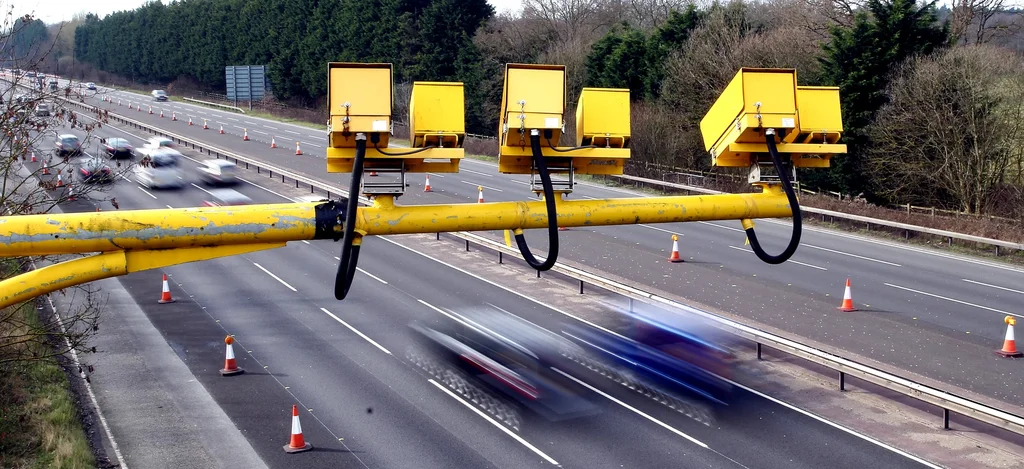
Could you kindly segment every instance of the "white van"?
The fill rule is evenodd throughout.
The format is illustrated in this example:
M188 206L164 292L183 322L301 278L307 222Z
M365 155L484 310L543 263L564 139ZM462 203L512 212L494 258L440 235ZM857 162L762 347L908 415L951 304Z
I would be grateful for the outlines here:
M157 151L149 152L148 164L139 164L136 174L139 183L149 188L178 188L183 187L185 183L181 166L182 155L175 150L165 148Z

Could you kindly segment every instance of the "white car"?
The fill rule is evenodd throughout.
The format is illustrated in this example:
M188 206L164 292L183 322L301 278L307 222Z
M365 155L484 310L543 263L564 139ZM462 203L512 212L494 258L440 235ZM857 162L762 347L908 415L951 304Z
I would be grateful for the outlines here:
M136 175L140 184L149 188L182 188L185 183L182 170L180 166L183 156L174 149L165 149L149 152L146 156L147 162L137 166Z
M198 169L198 175L201 182L210 185L228 185L237 183L235 175L236 164L227 160L215 159L213 160L206 160Z

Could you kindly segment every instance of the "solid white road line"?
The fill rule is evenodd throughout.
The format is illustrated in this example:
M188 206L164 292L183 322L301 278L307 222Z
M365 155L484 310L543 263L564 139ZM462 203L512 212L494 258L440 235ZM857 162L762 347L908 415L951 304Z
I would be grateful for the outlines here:
M304 145L312 147L320 148L322 146L317 144L307 142L305 141L300 141L301 144Z
M732 231L741 232L746 232L742 229L737 228L720 225L719 224L702 221L698 221L698 223L707 225L715 227Z
M503 190L468 181L462 180L460 182L473 186L477 186L482 187L486 189L491 190L498 192L503 192Z
M467 169L460 169L460 172L467 172L479 175L486 177L494 177L494 175L476 171L471 170Z
M353 327L326 309L321 307L320 309L325 313L338 322L346 327L371 344L382 351L387 354L392 355L392 353L387 349L358 330Z
M639 226L658 231L680 236L682 238L683 234L678 232L664 229L645 224L639 224Z
M944 469L941 467L911 454L882 442L862 433L856 431L828 420L813 413L792 405L756 390L724 378L726 381L739 388L794 411L823 423L869 442L919 463L934 469Z
M136 186L137 188L151 197L151 198L156 199L157 199L157 197L151 193L147 191L147 190L140 186Z
M300 133L298 132L286 129L283 130L286 132L288 132L293 134L300 135Z
M801 243L801 246L804 246L825 251L847 256L861 259L884 264L891 265L897 267L903 267L899 264L858 255L835 250L804 243Z
M276 280L294 292L297 292L297 290L286 282L259 264L254 262L253 264L258 268L263 271Z
M566 377L596 393L646 419L699 446L709 449L708 445L685 433L661 421L598 389L585 382L578 379L573 376L558 369L551 367L552 370Z
M790 259L785 262L788 263L792 263L825 271L829 269L811 264L804 263ZM746 252L753 253L753 251L749 249L729 245L728 247L732 249Z
M994 285L967 279L961 279L964 281L970 283L993 288L1012 292L1020 294L1024 294L1024 291L1012 289L1010 288Z
M997 309L960 300L931 293L926 292L888 283L883 284L887 286L915 293L949 301L990 311L996 312L1001 314L1015 316L1019 318L1024 318L1024 315L1017 314Z
M384 284L388 284L388 282L366 271L361 268L357 267L356 269L360 272L379 282Z
M427 381L448 395L462 404L493 425L501 430L521 444L543 458L552 465L559 465L558 462L546 454L506 427L500 424L483 412L467 402L444 386L432 379Z

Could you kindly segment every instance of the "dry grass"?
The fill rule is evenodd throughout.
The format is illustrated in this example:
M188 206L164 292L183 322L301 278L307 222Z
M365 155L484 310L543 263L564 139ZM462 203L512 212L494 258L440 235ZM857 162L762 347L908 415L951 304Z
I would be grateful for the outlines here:
M72 469L96 467L95 458L86 439L66 375L54 359L46 359L0 370L0 376L5 376L0 382L0 467L13 469L22 468L65 468ZM33 301L20 306L21 311L29 320L36 320L36 313Z

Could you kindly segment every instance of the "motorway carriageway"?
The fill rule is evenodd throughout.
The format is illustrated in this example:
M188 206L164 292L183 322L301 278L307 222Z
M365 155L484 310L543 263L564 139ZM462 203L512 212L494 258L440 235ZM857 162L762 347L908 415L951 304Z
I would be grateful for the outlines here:
M402 237L370 238L349 298L339 303L332 294L339 244L325 241L296 242L279 249L166 268L177 303L158 305L160 271L145 271L121 277L120 281L203 385L270 467L409 467L413 460L415 467L527 467L553 465L594 468L629 467L801 468L842 467L928 467L917 461L742 390L731 412L712 427L700 424L597 376L580 376L595 386L594 399L604 404L601 415L550 426L527 416L520 432L505 427L408 363L403 356L410 339L406 325L415 319L430 324L445 320L436 310L472 308L490 303L553 331L565 317L547 306L401 248ZM188 184L184 190L149 191L128 175L117 180L107 193L93 193L61 206L66 211L112 210L109 197L116 198L122 210L198 206L209 197L204 186ZM266 186L253 171L239 171L247 181L234 187L257 203L281 203L309 193L276 184ZM305 437L317 450L289 456L280 451L292 403L299 403ZM246 374L226 379L219 375L225 332L237 336L235 351ZM148 136L107 124L93 133L102 137L122 137L139 147ZM194 178L196 163L186 163L186 178ZM435 278L443 278L446 288L438 288ZM182 152L190 158L203 158L190 151ZM39 170L39 163L26 163L31 170ZM109 311L106 320L116 320L116 312Z
M909 372L1007 402L1014 402L1024 382L1019 363L995 356L992 351L1002 345L1005 315L1021 316L1020 304L1024 298L1024 270L1006 264L805 226L800 249L790 261L774 267L759 261L746 244L738 220L694 223L575 228L560 232L560 261L574 262L642 286L667 292L695 305L758 323L871 359L901 374ZM87 101L145 123L316 179L347 188L348 176L325 173L325 131L177 102L157 103L140 94L106 90ZM424 193L421 175L410 175L411 186L401 201L404 205L476 202L478 185L483 185L486 202L529 199L529 175L500 175L492 163L465 159L458 174L431 174L432 193ZM780 253L792 234L786 220L758 220L756 228L768 253ZM642 196L632 191L580 182L569 198L598 198ZM854 303L861 311L843 314L838 311L846 278L852 279ZM679 234L684 264L667 264L673 233ZM526 237L535 250L547 249L546 231L531 230ZM128 101L154 107L154 115L127 109ZM302 142L303 156L294 155L295 140ZM248 130L251 141L241 141L243 127ZM111 96L113 103L103 103L98 96ZM171 111L177 112L179 122L170 121ZM280 148L268 148L272 136ZM491 232L492 239L503 239L500 232ZM201 129L205 117L212 130ZM165 110L166 118L159 119L159 109ZM223 124L226 135L216 133ZM195 126L186 125L191 116Z

